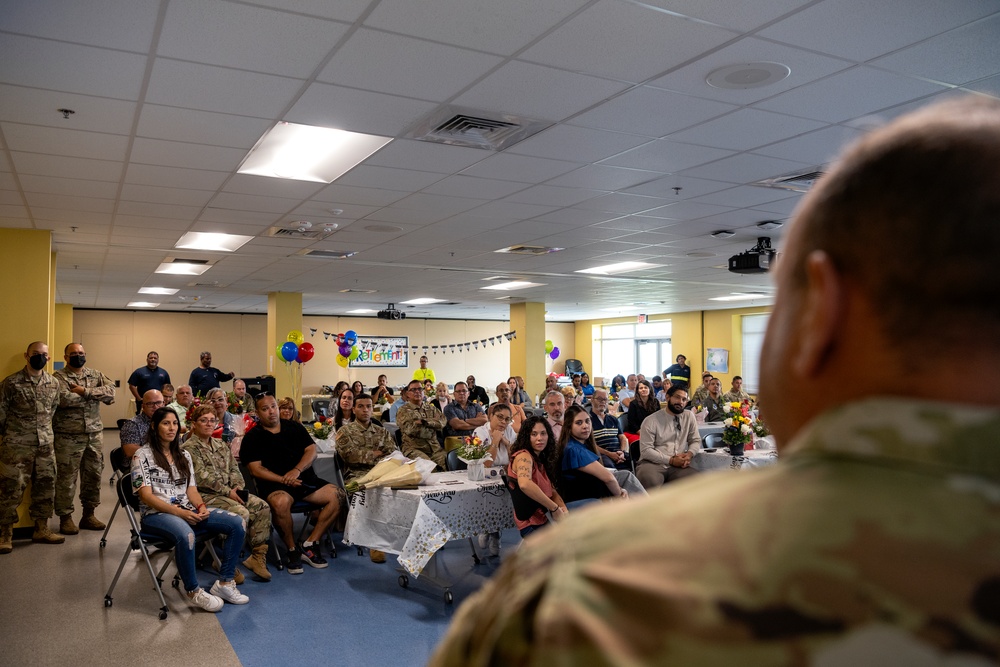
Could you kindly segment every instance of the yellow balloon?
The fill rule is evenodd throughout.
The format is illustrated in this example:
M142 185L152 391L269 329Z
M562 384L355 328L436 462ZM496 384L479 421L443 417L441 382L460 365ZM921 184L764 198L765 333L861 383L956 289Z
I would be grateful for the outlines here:
M304 336L302 332L298 330L293 330L288 333L287 340L296 344L297 345L301 345L304 341Z
M336 360L337 364L341 367L344 368L348 367L349 359L342 355L338 354Z

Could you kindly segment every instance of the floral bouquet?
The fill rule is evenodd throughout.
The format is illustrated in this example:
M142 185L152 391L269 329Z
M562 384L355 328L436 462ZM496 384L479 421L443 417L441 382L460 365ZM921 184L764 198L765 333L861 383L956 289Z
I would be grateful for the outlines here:
M243 405L240 399L236 397L235 392L226 392L227 406L227 411L232 414L237 415L242 414L244 411Z
M753 432L758 438L762 438L766 437L770 435L770 431L768 427L760 416L758 416L752 425Z
M320 415L317 420L312 425L310 431L315 438L322 440L328 439L333 429L333 421L324 415Z
M436 389L432 386L424 386L424 393L427 400L433 400L436 396Z
M382 394L376 403L379 406L385 406L389 404L389 400L387 396L384 394Z
M467 464L468 468L468 475L469 479L475 481L485 479L484 469L486 460L492 460L489 450L489 445L484 443L478 436L465 436L461 445L457 448L458 458Z
M749 413L749 404L743 404L739 402L723 403L723 410L729 416L724 420L723 441L730 449L730 453L735 456L741 456L746 445L752 441L753 435L752 423Z
M193 418L193 413L196 408L202 405L202 399L200 396L196 396L193 400L191 405L188 408L185 414L185 422L189 424Z

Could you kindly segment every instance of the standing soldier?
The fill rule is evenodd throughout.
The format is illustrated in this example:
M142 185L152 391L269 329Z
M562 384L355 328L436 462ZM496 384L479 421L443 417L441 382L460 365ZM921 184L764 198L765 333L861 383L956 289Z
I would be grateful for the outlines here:
M47 523L53 512L56 464L53 448L52 418L59 401L59 385L57 380L44 371L48 358L48 347L44 342L36 341L29 345L24 355L27 364L22 370L7 377L0 384L0 502L0 554L10 553L12 549L13 524L18 520L17 508L22 499L27 482L31 481L31 500L29 514L35 523L33 542L56 544L63 543L65 538L51 532Z
M81 343L70 343L64 350L65 367L54 372L54 376L60 383L60 401L53 420L57 469L55 497L55 512L60 518L59 532L65 535L76 535L80 530L104 530L106 526L95 515L95 509L100 503L100 485L103 468L102 438L103 428L98 404L113 404L115 399L115 384L101 372L86 366L86 353ZM80 497L83 513L79 527L73 521L73 506L78 474L80 479Z

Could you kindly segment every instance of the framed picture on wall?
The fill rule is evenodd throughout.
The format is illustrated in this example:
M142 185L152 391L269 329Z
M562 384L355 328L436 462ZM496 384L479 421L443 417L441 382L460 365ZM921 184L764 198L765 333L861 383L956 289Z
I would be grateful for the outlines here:
M407 336L392 337L378 336L359 336L357 340L358 356L349 362L350 368L368 367L391 368L404 368L408 366L408 357L409 349Z
M706 369L708 372L729 373L729 365L728 360L729 350L720 348L707 348Z

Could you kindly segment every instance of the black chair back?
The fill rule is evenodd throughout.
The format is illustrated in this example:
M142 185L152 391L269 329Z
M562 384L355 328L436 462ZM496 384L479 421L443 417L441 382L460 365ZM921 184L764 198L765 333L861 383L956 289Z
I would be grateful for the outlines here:
M712 433L704 436L703 439L703 449L717 448L724 447L723 436L721 433Z
M137 494L134 493L132 486L132 475L124 475L117 481L117 493L120 505L131 509L132 511L137 512L140 510L140 502Z
M311 404L314 416L322 415L328 417L330 416L329 405L330 407L330 400L324 399L314 399Z
M449 471L463 470L467 469L467 464L459 459L458 450L452 450L448 452L446 460L446 469Z
M575 374L584 372L584 368L582 362L576 359L567 359L565 363L565 374L571 377Z
M626 432L628 424L628 418L627 413L622 413L618 418L618 422L621 429L623 433Z
M118 419L117 422L117 428L120 430L123 426L129 420L125 419Z

